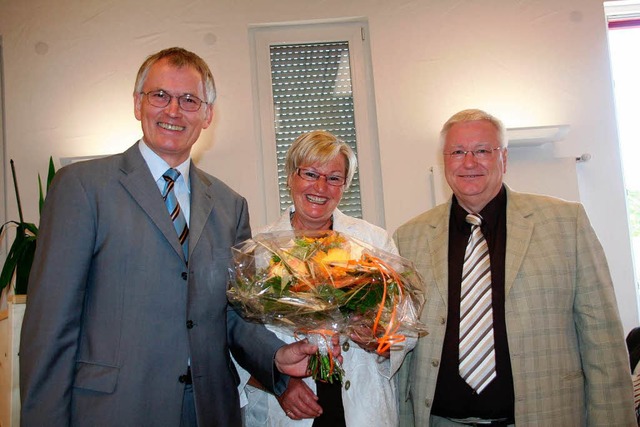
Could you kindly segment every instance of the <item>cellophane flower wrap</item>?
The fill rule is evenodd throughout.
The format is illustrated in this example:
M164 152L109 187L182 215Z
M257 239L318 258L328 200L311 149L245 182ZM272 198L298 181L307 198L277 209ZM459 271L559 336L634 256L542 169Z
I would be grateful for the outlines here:
M303 336L319 346L319 352L309 361L309 371L314 379L331 382L342 379L342 369L333 359L329 348L330 336L337 332L348 335L356 334L362 342L377 342L377 353L382 354L403 342L406 336L420 336L427 332L418 319L425 300L422 282L411 262L401 257L378 249L345 234L332 231L286 231L260 234L232 248L233 255L232 278L227 294L230 302L247 319L287 328L296 336Z

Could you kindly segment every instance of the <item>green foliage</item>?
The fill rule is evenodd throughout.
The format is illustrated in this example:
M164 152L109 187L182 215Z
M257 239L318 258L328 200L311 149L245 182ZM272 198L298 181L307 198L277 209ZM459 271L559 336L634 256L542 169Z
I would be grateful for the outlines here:
M341 311L344 313L352 313L363 314L377 309L383 299L383 295L385 292L384 286L381 279L375 279L370 286L363 287L359 287L352 291L346 294L347 298L341 305ZM394 300L389 297L398 295L398 288L395 282L388 282L386 294L387 292L386 305L392 304Z
M11 225L16 225L16 235L7 255L4 265L0 273L0 292L11 283L15 273L15 294L27 294L28 280L35 253L38 228L34 223L25 222L23 218L22 211L13 160L11 160L12 173L19 215L19 221L8 221L0 227L0 235L8 229ZM50 156L46 187L46 191L48 191L56 171L51 157ZM41 213L46 193L43 190L40 174L38 174L39 196L39 213Z
M627 199L628 215L630 223L630 229L632 238L640 236L640 190L627 190Z

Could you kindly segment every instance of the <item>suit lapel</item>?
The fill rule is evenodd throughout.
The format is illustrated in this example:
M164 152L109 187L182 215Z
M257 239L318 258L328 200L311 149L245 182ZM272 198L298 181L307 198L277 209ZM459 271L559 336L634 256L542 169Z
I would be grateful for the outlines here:
M123 162L121 169L123 175L120 181L124 188L129 192L132 197L145 212L175 250L176 254L183 258L183 252L178 240L176 232L169 216L161 195L148 167L142 156L136 143L125 152Z
M427 224L427 237L426 241L431 243L428 247L434 269L433 274L439 292L446 306L448 303L448 249L449 215L451 204L450 202L441 207L442 213L434 216L432 221Z
M206 223L213 209L214 201L210 182L206 180L192 162L190 169L191 201L189 240L189 253L192 253L204 229Z
M517 274L520 269L529 246L533 232L533 223L527 219L534 213L530 208L522 204L522 200L507 187L507 238L505 260L505 295L508 295L515 281Z

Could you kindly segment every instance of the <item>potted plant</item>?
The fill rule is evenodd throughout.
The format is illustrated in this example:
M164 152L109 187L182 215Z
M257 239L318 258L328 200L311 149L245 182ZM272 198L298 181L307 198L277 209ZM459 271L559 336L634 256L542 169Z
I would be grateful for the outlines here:
M13 159L10 162L16 197L19 216L19 221L8 221L0 226L0 236L6 231L11 224L17 226L15 238L9 250L3 267L0 273L0 294L10 284L15 274L15 280L14 293L18 295L27 294L28 280L35 252L38 228L34 223L29 223L24 221L22 211L14 164ZM56 172L54 166L52 157L50 156L46 186L47 191ZM41 213L44 202L45 193L43 191L40 174L38 174L39 196L39 213Z

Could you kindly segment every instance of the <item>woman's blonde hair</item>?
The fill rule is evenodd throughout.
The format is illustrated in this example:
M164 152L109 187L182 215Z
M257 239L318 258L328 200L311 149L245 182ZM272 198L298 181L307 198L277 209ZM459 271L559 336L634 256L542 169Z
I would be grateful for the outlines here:
M299 167L315 163L326 163L332 160L339 155L343 155L346 161L345 180L345 191L349 186L357 168L357 158L354 152L349 145L328 131L320 130L316 130L300 135L292 144L287 153L285 161L285 172L287 176L287 181L293 177Z

